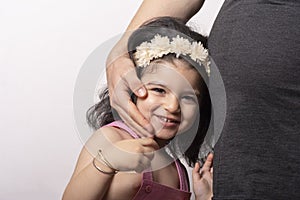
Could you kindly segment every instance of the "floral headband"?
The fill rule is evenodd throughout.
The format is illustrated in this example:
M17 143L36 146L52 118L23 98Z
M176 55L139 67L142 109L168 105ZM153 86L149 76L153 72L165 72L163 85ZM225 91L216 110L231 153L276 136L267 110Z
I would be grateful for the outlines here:
M167 36L162 37L162 36L158 34L149 42L145 41L136 47L136 51L134 54L134 58L138 67L145 67L149 65L151 60L163 57L165 55L172 53L176 54L176 59L181 55L189 56L191 59L201 65L204 65L207 74L210 75L210 63L208 54L208 50L204 48L202 42L190 42L189 40L179 36L172 38L172 42Z

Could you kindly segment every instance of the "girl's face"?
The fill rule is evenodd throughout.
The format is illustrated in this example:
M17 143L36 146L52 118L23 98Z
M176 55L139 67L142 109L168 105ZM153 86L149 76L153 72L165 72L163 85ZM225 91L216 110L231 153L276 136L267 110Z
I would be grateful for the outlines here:
M200 94L200 76L196 70L192 68L184 61L178 59L174 59L173 62L167 62L162 60L158 60L150 63L150 64L144 72L141 78L149 94L144 98L138 98L136 103L138 108L148 121L149 119L155 130L155 138L166 141L174 137L178 133L188 130L193 124L199 112L198 98Z

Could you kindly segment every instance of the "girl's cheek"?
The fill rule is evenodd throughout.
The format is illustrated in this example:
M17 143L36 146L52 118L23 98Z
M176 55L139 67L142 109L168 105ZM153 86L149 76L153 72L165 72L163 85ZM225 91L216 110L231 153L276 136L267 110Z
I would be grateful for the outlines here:
M163 99L164 98L150 93L146 99L145 100L145 105L147 105L149 110L151 110L160 105L162 105Z
M196 117L198 112L199 112L198 110L198 106L194 105L188 105L184 107L185 111L186 112L184 112L187 118L191 119Z
M179 130L178 134L179 133L181 133L187 131L191 128L193 127L194 123L199 112L198 105L193 105L181 104L181 122Z
M184 112L182 112L183 116L181 117L185 119L182 120L186 120L189 121L189 124L193 124L193 123L196 119L200 112L199 111L198 106L194 106L190 105L192 106L186 106Z
M161 105L161 99L158 97L150 93L149 93L147 97L145 98L139 98L137 102L137 106L140 111L145 113L143 113L143 114L148 116L152 114L151 113Z

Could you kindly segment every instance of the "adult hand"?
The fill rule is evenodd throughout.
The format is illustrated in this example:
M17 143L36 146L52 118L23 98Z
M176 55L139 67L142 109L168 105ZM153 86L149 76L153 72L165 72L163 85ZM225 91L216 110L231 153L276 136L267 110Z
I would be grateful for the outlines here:
M205 162L201 167L199 163L196 163L194 168L192 172L193 184L193 188L196 200L203 200L212 199L213 193L213 183L212 185L213 179L213 154L209 154Z
M112 107L116 110L121 118L125 121L128 126L136 132L139 136L144 137L153 137L153 128L149 122L140 112L137 108L135 104L131 101L130 94L132 92L137 96L142 98L146 96L147 92L143 84L138 78L136 74L135 67L132 61L129 57L128 53L124 53L120 56L116 57L111 53L107 63L107 67L106 72L108 87L110 96L110 103ZM112 57L117 58L113 59Z
M146 169L150 167L151 161L153 159L155 150L159 149L159 146L153 138L140 138L138 139L129 139L123 140L116 142L108 148L103 150L103 155L114 168L120 171L135 171L139 173Z

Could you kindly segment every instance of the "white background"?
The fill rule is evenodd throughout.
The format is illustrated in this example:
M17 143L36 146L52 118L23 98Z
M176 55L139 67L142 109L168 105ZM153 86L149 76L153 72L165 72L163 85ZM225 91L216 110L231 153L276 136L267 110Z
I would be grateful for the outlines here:
M64 189L70 178L82 145L75 127L72 102L74 86L79 70L89 54L103 42L113 36L122 33L142 1L138 0L90 0L86 1L66 0L12 0L8 1L0 0L0 129L1 133L0 146L0 200L50 200L61 199ZM192 20L192 25L198 27L204 34L208 34L212 24L223 0L207 0L203 8Z

